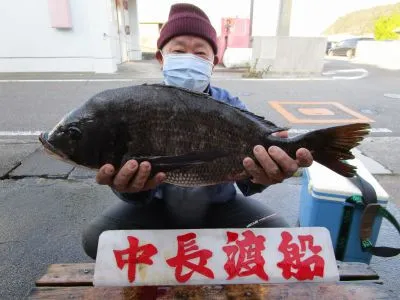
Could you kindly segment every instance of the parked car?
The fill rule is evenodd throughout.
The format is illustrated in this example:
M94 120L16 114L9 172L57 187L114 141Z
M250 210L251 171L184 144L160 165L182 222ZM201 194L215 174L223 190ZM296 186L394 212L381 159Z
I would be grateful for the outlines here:
M363 37L359 38L354 38L348 39L341 41L334 46L328 51L328 55L331 56L346 56L350 58L355 56L356 48L359 41L371 40L375 40L372 38Z
M326 54L328 54L330 49L333 47L334 47L334 42L330 41L327 41L326 48Z

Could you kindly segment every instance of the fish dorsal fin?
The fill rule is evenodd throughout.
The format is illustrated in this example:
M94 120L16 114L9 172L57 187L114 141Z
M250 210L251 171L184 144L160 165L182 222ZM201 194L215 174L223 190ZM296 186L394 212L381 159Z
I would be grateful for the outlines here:
M279 127L275 124L272 122L267 120L263 117L255 114L253 113L252 112L237 108L238 109L242 112L254 118L269 128L272 132L276 132L281 131L289 129L285 127Z
M237 110L258 121L267 127L271 133L276 132L287 130L290 128L284 127L279 127L275 124L272 122L267 120L263 117L246 110L233 106L220 100L214 98L207 93L198 92L190 90L185 88L156 83L154 84L146 84L145 82L144 86L153 86L165 88L178 89L183 91L188 92L194 95L205 97L211 100L215 101L221 105L225 105Z

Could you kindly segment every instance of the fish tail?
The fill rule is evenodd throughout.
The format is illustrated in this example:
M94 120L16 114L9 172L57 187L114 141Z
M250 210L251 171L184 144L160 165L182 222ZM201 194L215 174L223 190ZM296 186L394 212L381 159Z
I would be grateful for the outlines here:
M345 162L343 160L354 159L354 155L349 151L353 148L359 145L360 143L369 132L370 125L367 123L358 123L317 130L289 139L285 142L280 139L281 143L275 144L283 148L291 157L295 158L297 149L301 148L305 148L309 150L313 156L313 160L325 166L343 176L348 177L353 177L356 173L356 167Z

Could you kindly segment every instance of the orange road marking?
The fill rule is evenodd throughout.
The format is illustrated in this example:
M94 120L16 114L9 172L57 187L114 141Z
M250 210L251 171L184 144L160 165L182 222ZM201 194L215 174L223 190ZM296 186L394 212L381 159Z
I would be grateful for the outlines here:
M369 122L373 122L375 121L364 116L337 102L327 102L297 101L270 101L269 104L289 121L293 123L304 124L310 123L314 124L341 123L348 123ZM316 119L304 118L306 119L299 118L295 116L284 108L284 105L310 105L314 105L313 110L318 105L331 105L339 109L349 115L353 116L353 119ZM323 108L317 108L320 109L330 111L329 109Z
M303 114L306 115L318 115L322 116L331 115L335 115L335 113L328 109L324 108L298 108L298 111Z

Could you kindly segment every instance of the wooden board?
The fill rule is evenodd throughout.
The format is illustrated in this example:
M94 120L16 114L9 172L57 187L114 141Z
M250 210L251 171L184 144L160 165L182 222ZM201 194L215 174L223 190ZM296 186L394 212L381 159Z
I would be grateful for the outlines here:
M36 286L92 286L95 263L82 263L80 264L54 264L50 266L45 274L40 279L36 281ZM340 262L338 263L340 278L341 281L370 280L375 280L380 278L367 264L359 263L346 263Z
M379 279L379 277L377 273L368 265L364 263L352 262L338 262L338 268L341 282L342 281L346 281L367 280L375 280Z
M155 299L159 300L174 299L206 299L217 300L240 299L294 299L298 300L321 299L347 299L356 300L361 299L365 300L386 299L391 300L397 297L393 292L385 289L384 286L370 283L356 284L348 282L343 282L336 284L302 283L284 284L252 285L199 286L161 287L133 287L125 288L111 287L107 288L91 287L45 287L32 289L28 299L101 299L148 300Z
M92 286L94 271L95 263L81 263L79 264L53 264L49 266L46 273L40 279L36 281L36 286Z

